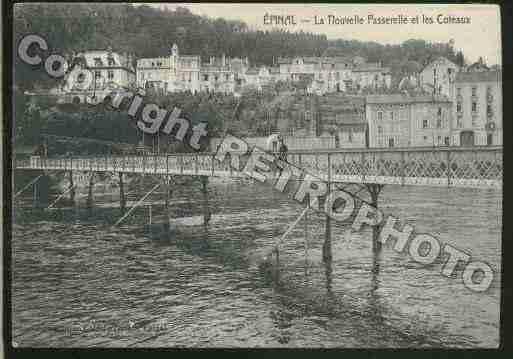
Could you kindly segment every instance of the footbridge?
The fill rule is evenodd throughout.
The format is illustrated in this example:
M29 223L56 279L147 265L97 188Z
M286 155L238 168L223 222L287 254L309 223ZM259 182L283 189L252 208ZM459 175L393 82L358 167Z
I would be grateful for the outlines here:
M398 148L380 149L330 150L306 151L292 151L288 153L287 162L326 181L335 183L384 184L481 188L502 188L503 164L502 147L448 148L432 148L404 149ZM105 156L45 157L33 156L29 159L16 160L14 164L15 169L53 170L149 174L162 175L182 175L216 177L246 177L244 173L232 169L227 160L220 162L215 157L215 153L182 153L122 156L109 155Z

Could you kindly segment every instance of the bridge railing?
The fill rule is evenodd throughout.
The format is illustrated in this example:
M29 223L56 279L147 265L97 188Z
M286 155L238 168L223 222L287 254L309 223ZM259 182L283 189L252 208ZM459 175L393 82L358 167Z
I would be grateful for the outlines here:
M293 151L288 154L287 161L310 173L326 180L341 182L407 184L479 186L502 186L502 147L472 147L474 148L416 149L374 149L339 151ZM29 160L16 160L16 167L21 168L93 171L131 172L153 174L174 174L220 176L243 176L230 168L228 160L221 162L214 159L215 153L175 153L160 155L88 157L47 158L34 156ZM248 156L246 155L241 157L243 164Z

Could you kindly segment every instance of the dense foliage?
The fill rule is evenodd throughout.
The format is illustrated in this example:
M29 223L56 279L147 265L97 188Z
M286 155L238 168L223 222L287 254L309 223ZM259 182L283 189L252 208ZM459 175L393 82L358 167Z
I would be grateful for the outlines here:
M452 42L431 44L423 40L408 40L399 45L390 45L352 40L328 40L326 36L303 32L293 33L278 30L268 31L253 31L243 22L209 18L192 14L189 10L179 7L174 11L143 5L87 3L65 4L24 3L16 5L14 11L14 33L17 42L25 33L36 33L45 37L52 51L69 56L76 51L111 48L116 51L131 53L135 58L168 55L172 44L177 42L181 53L201 55L203 60L223 54L234 57L248 57L253 65L265 64L270 65L279 57L308 56L361 56L370 62L378 62L391 67L395 84L401 75L418 72L428 61L441 55L461 65L465 62L462 52L454 52ZM124 143L138 143L142 135L125 114L103 108L93 108L72 105L68 108L45 103L40 97L36 104L23 94L25 90L55 86L56 82L48 77L42 69L24 64L15 58L15 136L17 144L41 144L41 133L75 137L85 137ZM239 98L230 95L177 93L164 96L151 95L144 101L156 103L170 111L173 106L180 107L193 124L202 121L208 122L210 136L220 136L227 130L240 135L263 136L276 129L268 118L279 116L291 117L293 101L298 101L297 94L305 89L299 83L293 89L287 83L277 83L274 87L262 93L249 90ZM100 148L92 144L87 144L86 152ZM289 96L277 95L294 91L297 95Z
M454 51L452 43L429 43L423 40L408 40L399 45L385 45L374 42L365 42L353 40L329 40L323 35L302 32L292 33L283 30L263 31L249 30L247 25L240 21L230 21L220 18L214 19L192 14L188 9L178 7L175 11L142 5L85 3L67 4L24 3L16 5L14 13L14 29L17 38L27 33L38 33L45 37L54 51L70 55L74 51L112 48L116 51L133 53L136 58L168 55L172 44L177 43L182 53L201 55L205 62L210 56L218 56L223 53L233 57L248 57L252 64L264 64L271 65L276 58L300 55L311 56L362 56L370 62L382 61L383 65L390 65L395 74L415 72L430 60L438 56L445 56L450 60L460 64L464 62L463 53ZM17 86L29 87L34 85L34 80L41 80L43 75L40 71L33 71L27 66L17 66Z

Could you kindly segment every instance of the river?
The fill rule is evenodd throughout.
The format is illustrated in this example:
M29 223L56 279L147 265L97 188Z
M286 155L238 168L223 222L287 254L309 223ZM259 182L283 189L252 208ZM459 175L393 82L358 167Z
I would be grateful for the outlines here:
M250 183L209 184L209 200L212 218L208 227L181 224L177 237L170 240L152 240L142 227L148 220L148 208L140 208L119 227L110 226L120 215L117 195L99 194L95 196L96 208L91 218L83 209L83 198L76 208L64 207L46 211L30 209L29 196L17 203L13 228L12 333L17 346L48 347L338 347L346 348L422 347L498 347L499 329L502 193L496 190L387 186L383 189L379 203L384 212L405 220L419 232L426 232L492 266L497 276L487 292L475 293L463 286L461 277L447 278L440 275L441 263L425 266L413 262L408 255L397 253L386 244L379 255L373 254L370 228L352 234L346 226L332 222L333 261L328 266L320 259L325 223L320 214L311 213L299 223L281 247L278 266L268 268L262 265L262 253L279 238L303 210L299 204L268 188ZM173 192L171 210L174 216L195 216L201 214L202 193L181 185ZM152 207L153 221L157 221L163 206ZM141 191L128 195L133 202L145 193ZM151 195L151 199L162 202L162 192Z

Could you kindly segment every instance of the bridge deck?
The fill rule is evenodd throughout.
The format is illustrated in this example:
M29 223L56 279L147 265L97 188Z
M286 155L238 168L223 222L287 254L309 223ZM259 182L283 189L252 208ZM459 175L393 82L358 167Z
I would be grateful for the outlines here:
M469 149L454 148L438 149L403 149L332 151L306 152L292 152L288 154L288 162L315 176L327 181L349 183L365 183L486 188L502 188L502 176L503 168L501 147L478 147ZM121 156L57 158L42 158L35 156L28 160L16 160L15 167L19 169L64 170L135 173L148 174L194 175L214 177L245 177L246 175L230 168L228 161L220 162L214 158L215 153L175 153L175 154L140 156Z

